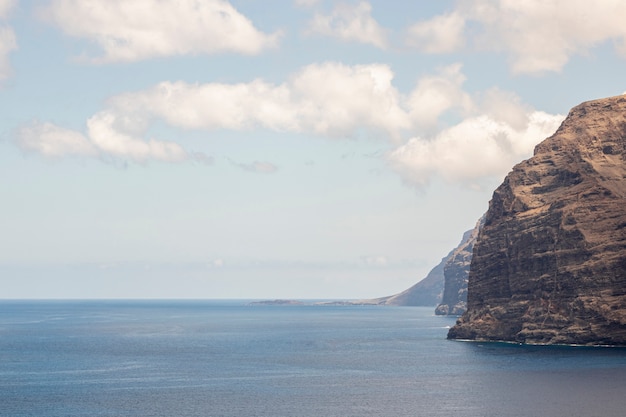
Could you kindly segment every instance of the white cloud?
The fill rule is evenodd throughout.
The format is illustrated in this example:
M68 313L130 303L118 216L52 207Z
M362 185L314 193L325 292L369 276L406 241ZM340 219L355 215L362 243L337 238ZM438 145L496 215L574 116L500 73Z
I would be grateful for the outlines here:
M195 160L202 163L211 163L210 158L203 154L199 153L188 154L182 147L173 142L160 141L153 139L147 141L120 130L116 123L116 116L111 112L103 111L90 118L87 122L87 135L49 123L35 122L28 126L24 126L17 132L16 143L21 149L28 152L36 152L46 157L55 158L68 156L89 157L137 162L142 163L152 160L168 162L181 162L187 160Z
M423 77L420 79L416 88L410 95L408 99L408 105L411 117L420 127L432 127L436 125L442 114L452 109L459 109L463 112L468 112L473 108L473 103L468 93L462 90L462 86L466 78L462 73L460 64L453 64L443 68L436 74Z
M53 157L68 155L86 156L143 163L153 160L169 162L194 161L211 164L212 158L185 150L178 143L146 137L152 125L161 122L178 129L247 131L255 129L310 134L331 138L360 137L380 137L402 145L385 155L390 167L401 175L406 182L419 187L428 184L432 177L440 177L447 181L471 184L485 178L502 176L518 161L529 156L535 144L554 132L563 117L539 112L524 104L512 93L495 89L472 95L463 90L464 76L458 63L443 68L436 74L423 77L409 94L403 95L392 85L393 73L389 67L380 64L349 66L334 63L323 63L304 67L279 86L260 80L237 84L164 82L146 90L118 95L109 100L106 107L87 120L85 134L48 124L36 123L21 130L17 142L21 148ZM258 160L250 163L230 162L249 172L272 173L278 169L273 163ZM442 119L451 112L455 112L457 122L447 128Z
M18 133L17 143L19 147L26 151L31 151L39 153L47 157L59 157L68 155L77 156L96 156L98 152L96 148L83 134L48 123L35 122L29 126L22 127Z
M408 115L402 107L400 94L392 83L394 73L387 65L378 64L349 66L333 63L327 63L320 65L310 65L293 77L289 84L296 97L301 130L309 131L334 137L354 136L362 128L383 132L392 138L399 138L403 130L409 128L411 123Z
M403 129L409 128L411 123L408 113L402 108L400 94L392 84L393 73L388 66L379 64L348 66L336 63L311 64L295 74L285 83L276 85L260 80L238 84L191 84L183 82L163 82L148 90L120 95L110 100L110 105L138 130L142 129L147 119L158 118L173 126L188 129L214 129L249 130L255 128L264 128L277 131L304 132L333 137L355 136L363 129L368 129L393 138L399 138Z
M517 163L523 159L531 156L534 146L555 131L563 119L562 115L550 115L536 110L526 114L528 122L524 126L514 127L502 120L497 120L491 115L486 114L468 118L454 126L443 130L431 139L413 138L387 156L389 164L408 184L420 187L427 185L434 176L440 177L449 182L457 182L473 185L483 179L503 176Z
M192 159L204 163L213 161L209 158L198 154L186 152L178 143L143 137L155 121L163 121L174 128L207 130L220 129L243 131L261 128L276 131L315 134L333 138L356 137L364 134L399 140L411 125L410 115L403 109L400 94L392 84L393 73L389 67L377 64L350 66L334 63L309 65L278 86L261 80L238 84L164 82L146 90L118 95L108 101L107 107L86 121L86 134L76 132L49 124L37 124L21 130L17 142L24 150L36 151L46 156L79 155L145 162L151 160L178 162ZM261 161L246 165L246 169L268 173L277 168Z
M11 10L14 6L16 2L16 0L0 0L0 19L5 19L8 15Z
M480 95L480 107L482 112L488 115L497 122L503 122L517 130L523 130L527 125L529 120L529 116L532 112L532 108L528 105L522 104L518 96L511 92L503 91L497 88L493 88Z
M465 40L464 36L465 18L458 13L454 12L448 14L437 16L429 20L417 23L408 28L407 43L425 53L449 53L457 50L464 46Z
M539 74L550 71L560 71L572 56L587 54L590 49L606 41L612 41L618 52L626 57L626 26L623 21L626 14L626 2L619 0L597 0L591 5L587 0L539 0L521 1L499 0L461 0L454 11L417 24L410 29L411 41L425 52L453 52L462 46L463 36L470 37L473 45L479 49L503 51L509 55L511 69L514 73Z
M363 1L355 5L343 3L337 4L329 15L324 15L317 12L309 25L307 32L337 38L349 42L358 42L373 45L380 48L386 48L387 44L385 31L371 15L372 7L368 2Z
M103 111L90 118L87 122L88 134L91 141L104 155L108 155L122 159L128 159L138 162L144 162L150 160L155 160L169 162L180 162L188 158L186 151L179 145L173 142L162 141L151 139L145 141L139 138L134 137L130 134L126 133L116 125L116 114L109 111Z
M68 35L93 41L103 49L104 56L92 59L96 62L136 61L156 57L192 54L209 54L223 52L234 52L246 54L256 54L267 48L276 46L281 33L266 34L256 29L250 20L240 13L226 0L135 0L131 1L119 0L92 0L88 2L80 0L53 0L49 6L40 10L41 17L56 25Z
M290 130L295 118L291 105L290 91L282 87L269 84L261 80L256 80L249 83L231 84L210 83L206 84L191 84L184 82L163 82L148 90L120 95L110 100L110 105L128 118L127 123L142 128L147 119L155 117L164 119L170 125L188 129L214 129L221 128L235 130L243 130L259 127L265 127L277 130Z

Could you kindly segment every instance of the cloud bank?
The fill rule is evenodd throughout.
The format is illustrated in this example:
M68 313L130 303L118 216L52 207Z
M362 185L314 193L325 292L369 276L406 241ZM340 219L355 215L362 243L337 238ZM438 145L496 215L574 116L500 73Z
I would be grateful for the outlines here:
M409 26L406 31L406 44L424 53L454 53L469 45L471 49L501 52L508 56L511 71L516 74L538 74L560 71L574 55L587 55L592 48L606 42L612 42L617 52L626 57L626 26L623 22L626 11L626 3L620 0L596 0L591 7L585 0L557 0L514 2L507 0L458 0L452 10ZM254 55L277 46L282 32L264 33L226 0L135 0L131 2L122 0L52 0L50 4L39 9L41 16L68 35L93 42L103 50L103 56L88 58L94 63L129 62L158 57L229 52ZM381 26L374 17L371 4L366 1L351 3L337 3L329 13L316 12L304 32L309 34L327 36L347 42L357 42L385 49L389 47L388 30ZM13 31L0 27L0 70L8 52L16 47ZM297 0L294 4L304 7L319 7L319 1ZM0 15L13 4L14 0L1 0Z
M456 125L443 130L431 138L414 137L404 145L389 153L388 158L389 164L408 184L418 187L423 187L429 184L433 177L439 177L449 183L460 183L479 188L480 181L487 178L498 178L504 176L516 163L531 156L535 145L553 133L562 121L563 117L538 111L533 111L523 116L528 118L527 124L517 128L488 114L469 118Z
M145 140L132 136L117 127L117 115L108 111L103 111L90 118L87 122L87 134L60 127L53 124L36 122L19 130L17 140L18 146L27 151L33 151L48 157L79 156L97 157L105 160L110 159L128 160L139 163L144 163L151 160L167 162L180 162L186 160L193 159L193 155L188 153L179 145L173 142L163 141L152 139Z
M105 108L88 119L84 134L48 123L35 122L18 131L17 143L22 149L51 157L74 156L145 163L153 160L173 163L189 161L211 162L209 157L187 151L176 142L147 137L151 126L162 122L177 129L251 131L256 129L314 135L330 139L355 138L380 138L392 149L385 157L388 165L408 183L417 187L426 186L434 176L448 181L471 184L484 178L504 175L516 162L530 155L534 146L555 131L564 116L546 114L523 104L515 94L496 89L470 94L463 89L465 78L460 64L453 64L420 79L412 91L402 94L393 84L393 71L387 65L377 64L350 66L328 62L304 67L281 84L272 84L260 79L240 84L163 82L148 89L111 97ZM260 173L273 173L278 169L271 162L255 161L249 164L233 163L244 170Z
M148 90L120 95L110 100L110 106L129 116L129 123L140 125L152 118L162 119L172 126L188 129L226 129L243 131L261 128L283 132L312 133L333 138L354 137L363 128L381 132L390 137L400 137L402 130L410 127L410 119L401 106L399 91L392 85L393 71L386 65L378 64L350 66L332 62L306 66L282 84L277 85L258 79L248 83L232 84L211 83L203 84L192 84L184 82L163 82Z
M223 52L232 52L246 54L257 54L266 49L275 47L281 34L277 32L268 35L256 29L251 21L235 9L228 1L222 0L135 0L131 1L119 0L92 0L88 2L80 0L53 0L49 6L40 9L40 14L43 19L55 25L68 35L89 40L99 45L104 55L90 60L96 63L129 62L158 57L194 54L211 54Z
M626 57L626 26L623 21L626 14L626 3L619 0L597 0L592 3L582 0L559 0L514 2L507 0L458 0L454 11L414 24L407 32L408 43L423 52L432 53L448 53L457 51L469 40L474 48L499 51L507 54L512 72L518 74L537 74L560 71L573 55L586 55L591 48L608 41L614 43L616 51Z
M160 120L175 128L209 130L223 129L245 131L261 128L274 131L315 134L331 138L357 137L362 129L369 130L375 135L400 139L403 129L410 128L410 118L401 107L399 93L392 85L393 71L386 65L347 66L335 63L308 65L280 86L257 80L239 84L164 82L146 90L118 95L109 100L106 108L87 119L85 133L70 130L48 123L35 122L18 131L17 143L23 150L35 152L50 157L75 156L93 156L142 163L152 160L168 162L180 162L192 159L193 155L174 142L145 137L150 125ZM269 166L256 164L253 170L268 172L273 171Z
M620 0L596 0L591 7L587 0L556 0L515 2L508 0L457 0L452 10L412 24L405 31L405 41L407 45L423 53L434 54L445 54L457 52L468 47L475 51L493 51L507 54L512 73L538 75L549 72L560 72L573 56L589 54L591 49L603 43L612 42L617 53L626 57L626 26L623 21L626 14L626 3ZM389 47L387 36L388 31L380 25L372 15L372 5L368 2L362 1L356 4L338 3L329 14L316 13L308 26L307 33L327 36L344 41L368 44L384 49ZM312 7L319 2L300 0L295 4Z

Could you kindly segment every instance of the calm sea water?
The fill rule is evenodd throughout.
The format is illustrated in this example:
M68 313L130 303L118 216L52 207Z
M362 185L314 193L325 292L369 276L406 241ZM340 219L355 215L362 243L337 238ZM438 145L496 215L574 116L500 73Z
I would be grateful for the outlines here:
M248 306L242 301L114 301L57 302L43 301L0 301L0 416L226 416L230 417L265 416L495 416L626 416L626 349L530 347L448 341L444 337L455 319L433 316L431 308L311 306Z

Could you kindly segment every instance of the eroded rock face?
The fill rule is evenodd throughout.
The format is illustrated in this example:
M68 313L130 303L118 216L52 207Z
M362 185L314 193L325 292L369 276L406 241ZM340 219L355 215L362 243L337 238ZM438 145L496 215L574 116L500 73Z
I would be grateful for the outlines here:
M494 194L473 252L468 289L468 310L448 334L448 338L513 341L522 343L626 345L626 95L583 103L573 109L556 133L537 146L533 157L515 166Z
M461 315L467 310L467 298L468 280L473 249L474 244L484 220L484 216L477 223L474 229L465 232L461 242L448 256L443 269L444 279L444 288L442 300L435 310L435 314L440 315Z

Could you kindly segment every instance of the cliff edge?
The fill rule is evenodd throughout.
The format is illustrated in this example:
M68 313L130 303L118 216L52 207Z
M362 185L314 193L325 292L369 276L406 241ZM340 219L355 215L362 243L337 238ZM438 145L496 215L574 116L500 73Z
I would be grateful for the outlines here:
M448 339L495 340L541 344L626 345L626 95L587 102L573 108L555 134L536 146L533 157L515 166L494 193L486 217L475 244L470 268L468 288L468 310L449 331Z

